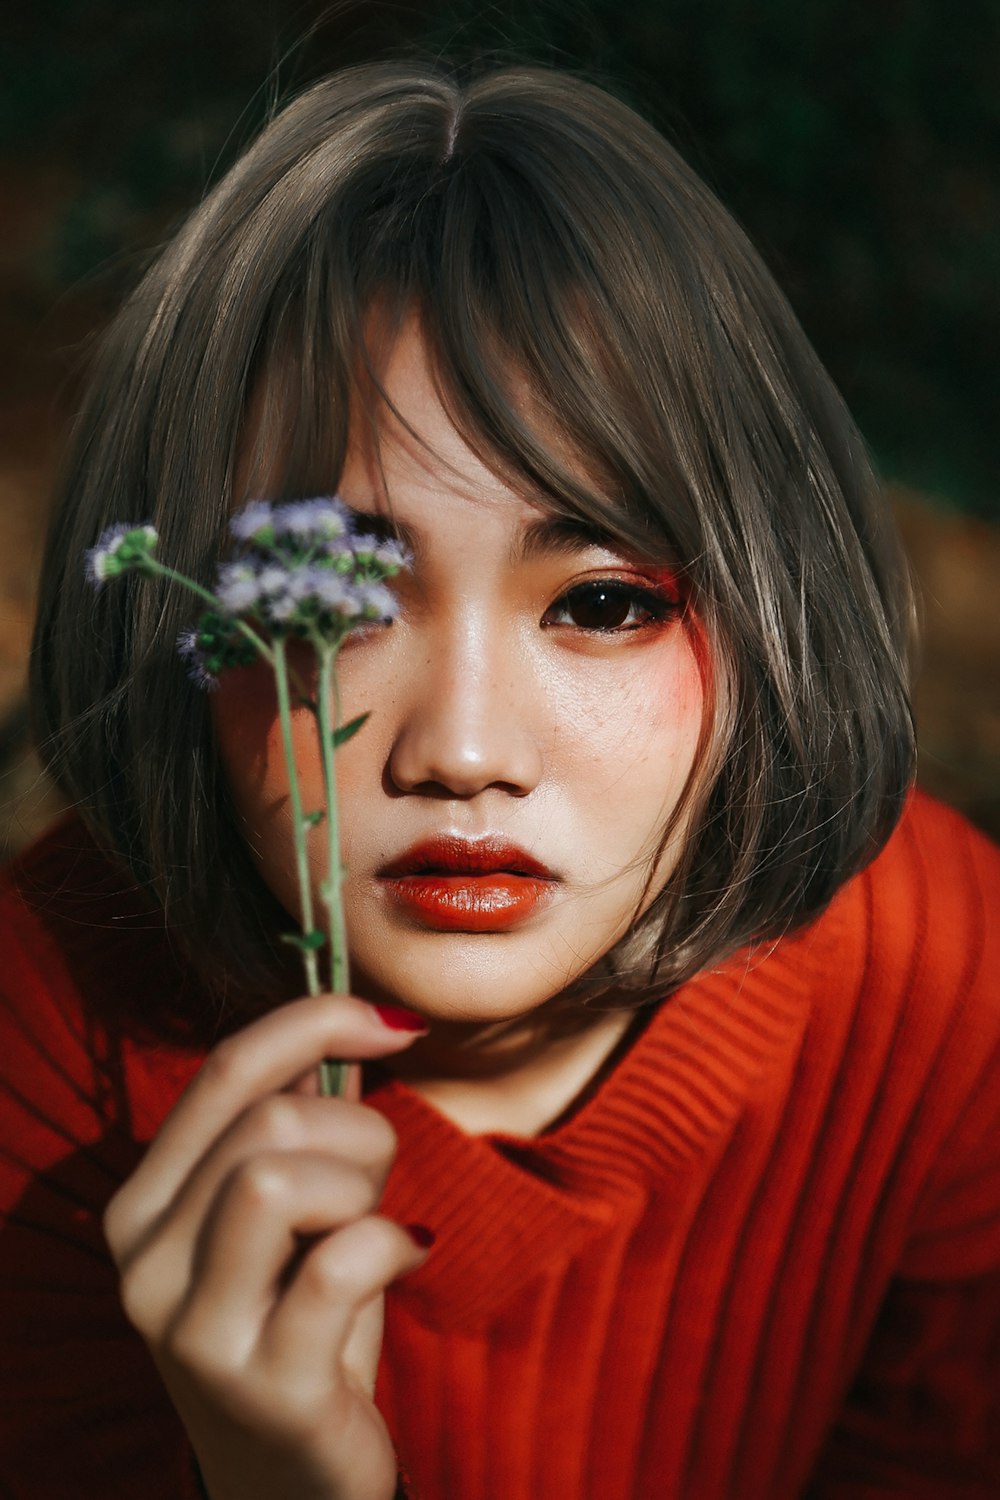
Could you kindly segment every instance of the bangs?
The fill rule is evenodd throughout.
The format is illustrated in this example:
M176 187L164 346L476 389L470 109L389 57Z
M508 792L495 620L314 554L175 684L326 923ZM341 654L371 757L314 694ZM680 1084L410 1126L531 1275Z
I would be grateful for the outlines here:
M255 497L264 483L275 499L335 490L345 459L351 420L365 420L377 442L381 406L394 410L381 381L386 359L405 319L416 316L434 367L443 404L460 434L485 465L530 500L651 561L679 565L702 549L681 496L688 490L660 397L648 408L649 383L637 380L635 349L649 338L649 306L637 310L628 291L647 282L648 267L640 273L634 228L611 253L597 225L624 222L624 203L594 204L593 178L564 163L565 196L552 193L553 153L568 142L557 134L540 172L536 121L520 135L509 116L497 141L479 126L474 100L466 106L449 156L435 137L379 175L367 170L346 179L289 255L272 293L253 363L244 488L233 502ZM627 196L608 174L609 197ZM661 352L670 344L665 334L655 341Z

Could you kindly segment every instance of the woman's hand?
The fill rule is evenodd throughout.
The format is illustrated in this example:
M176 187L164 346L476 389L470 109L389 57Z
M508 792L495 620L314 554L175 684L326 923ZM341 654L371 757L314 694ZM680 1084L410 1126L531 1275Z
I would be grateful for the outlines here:
M392 1500L397 1461L372 1396L382 1334L382 1294L388 1283L421 1263L425 1254L408 1231L375 1213L396 1145L391 1127L380 1114L358 1102L360 1084L355 1067L348 1100L318 1098L311 1081L322 1056L365 1060L397 1052L416 1034L385 1025L374 1008L352 998L325 995L288 1004L218 1045L175 1107L139 1167L110 1202L104 1231L121 1275L125 1312L146 1341L189 1434L213 1500Z

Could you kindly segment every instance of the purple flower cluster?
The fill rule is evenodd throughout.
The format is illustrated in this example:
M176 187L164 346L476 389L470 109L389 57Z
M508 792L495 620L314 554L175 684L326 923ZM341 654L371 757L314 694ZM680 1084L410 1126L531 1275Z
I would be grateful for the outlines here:
M247 556L220 566L215 591L223 611L233 618L253 615L266 626L299 634L341 632L344 626L363 621L389 622L395 615L395 601L389 589L378 580L350 576L321 561L291 562L283 566L272 559Z
M347 537L350 531L349 513L336 497L317 497L313 499L275 504L265 501L252 501L230 521L230 530L239 541L265 546L272 545L277 538L295 539L306 545L315 546Z
M266 640L291 636L322 646L337 646L349 631L364 623L391 623L398 609L387 581L408 565L408 557L398 542L356 530L352 513L334 496L282 503L252 501L229 524L237 545L236 553L218 566L214 594L164 566L153 557L159 536L151 525L117 524L107 529L86 555L86 574L95 588L132 570L171 577L213 601L194 629L183 632L177 646L199 685L210 685L225 667L251 663L266 648Z
M215 592L223 613L235 618L252 616L269 629L326 639L337 638L353 625L363 621L389 622L396 615L395 600L384 582L407 564L404 551L396 542L354 532L351 514L335 496L277 504L256 500L234 517L229 527L241 546L235 558L220 564Z
M85 570L88 581L96 588L100 588L104 583L129 571L140 570L149 563L158 540L156 529L149 524L119 523L106 529L85 556Z
M390 623L397 611L396 601L386 582L408 564L406 553L396 541L354 531L351 514L335 496L279 504L254 500L233 518L229 527L239 546L235 555L219 565L214 593L218 607L202 617L197 631L184 633L177 644L195 679L205 685L223 668L246 660L247 642L239 627L240 620L271 637L290 636L335 645L352 629L363 623Z

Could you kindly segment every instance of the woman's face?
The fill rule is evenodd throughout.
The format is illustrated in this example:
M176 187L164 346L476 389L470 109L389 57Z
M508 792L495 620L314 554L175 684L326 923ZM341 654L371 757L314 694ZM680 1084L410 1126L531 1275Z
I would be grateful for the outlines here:
M676 844L658 855L661 831L692 771L702 725L704 691L695 643L674 579L604 544L561 526L485 467L454 428L439 399L417 324L411 322L396 341L383 379L403 423L385 408L378 459L358 423L340 486L341 497L360 513L393 519L413 552L412 567L397 579L400 613L393 625L365 627L347 639L338 659L344 721L368 710L364 728L336 753L353 989L367 999L400 1002L435 1018L472 1022L508 1021L526 1015L571 984L616 942L662 886L677 856ZM269 668L260 666L228 673L212 702L219 747L251 849L267 884L291 913L298 907L286 780ZM322 785L311 714L297 711L295 737L306 810L322 804ZM324 878L322 832L311 848L314 887Z

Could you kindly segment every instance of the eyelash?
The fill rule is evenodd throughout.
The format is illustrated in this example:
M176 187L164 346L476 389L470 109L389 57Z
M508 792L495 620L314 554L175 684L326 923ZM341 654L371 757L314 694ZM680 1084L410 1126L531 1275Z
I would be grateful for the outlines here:
M682 607L681 601L672 595L619 579L599 578L575 585L562 594L548 609L542 619L542 626L566 625L593 635L611 636L633 632L665 623L677 617ZM623 612L623 617L610 624L581 623L577 621L557 621L551 618L557 612L567 612L575 606L578 610L586 606L600 608L602 601L606 607ZM626 623L628 616L637 610L645 617Z

